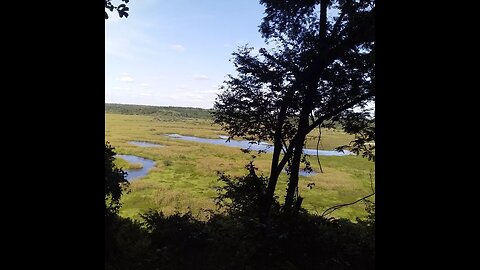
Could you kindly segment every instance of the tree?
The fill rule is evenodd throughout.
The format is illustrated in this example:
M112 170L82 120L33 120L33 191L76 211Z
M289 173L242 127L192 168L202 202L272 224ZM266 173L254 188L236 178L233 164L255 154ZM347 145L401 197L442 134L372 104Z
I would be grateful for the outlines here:
M260 0L261 4L265 5L265 15L259 29L266 42L277 46L272 50L260 49L257 54L252 54L253 49L246 46L233 53L233 62L238 74L234 76L230 75L222 87L223 92L217 97L214 106L214 121L222 126L232 138L236 136L254 141L273 140L274 148L268 185L264 201L265 214L269 212L278 178L286 164L290 172L284 207L284 211L289 213L300 208L302 199L298 194L298 176L306 135L317 127L343 126L347 132L358 134L355 149L359 151L367 151L367 156L373 156L374 146L366 147L360 145L362 141L374 139L374 133L364 132L373 126L373 120L365 107L367 103L373 101L375 96L374 27L375 3L371 0L288 0L284 1Z
M125 188L128 184L128 182L125 178L126 174L122 169L116 168L114 163L115 155L114 148L107 141L105 144L105 215L107 216L114 215L118 214L119 209L121 205L120 199Z
M112 13L115 8L117 10L120 17L120 18L124 17L128 17L129 13L128 15L129 8L124 4L121 4L117 6L115 6L113 5L111 0L105 0L105 19L107 19L109 18L108 14L106 10L108 10ZM129 3L129 0L121 0L122 2Z

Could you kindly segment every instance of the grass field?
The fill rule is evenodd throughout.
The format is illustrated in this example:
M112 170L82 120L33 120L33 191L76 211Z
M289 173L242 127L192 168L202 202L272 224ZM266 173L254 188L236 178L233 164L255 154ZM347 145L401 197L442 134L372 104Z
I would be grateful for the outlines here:
M217 195L215 187L219 185L217 170L232 175L245 175L244 165L251 159L250 154L242 153L239 149L223 146L205 144L174 139L163 135L171 133L208 138L218 138L218 135L225 135L219 126L211 124L211 120L205 118L167 117L158 117L158 115L130 115L105 113L105 140L110 142L116 149L117 154L128 154L153 159L157 163L146 177L132 182L129 193L123 196L123 205L119 214L125 217L138 218L140 213L152 208L163 210L166 214L189 209L201 219L204 215L203 209L215 209L213 198ZM303 206L310 211L321 213L327 208L335 204L353 201L371 193L369 174L374 171L374 163L358 156L329 157L321 156L320 158L324 172L310 177L300 177L299 190L304 199ZM348 143L351 136L338 131L323 130L321 149L329 150L339 145ZM332 216L353 219L365 215L364 204L359 203L353 206L345 207L335 212ZM255 159L255 164L259 169L259 173L267 175L270 167L271 154L264 154ZM281 174L276 192L283 204L287 180L287 174ZM129 141L143 141L161 144L166 147L144 148L128 144ZM315 148L317 129L309 135L307 148ZM319 168L315 157L309 157L314 170L319 172ZM116 161L118 165L126 169L131 167L124 161ZM312 190L306 186L309 182L316 183Z

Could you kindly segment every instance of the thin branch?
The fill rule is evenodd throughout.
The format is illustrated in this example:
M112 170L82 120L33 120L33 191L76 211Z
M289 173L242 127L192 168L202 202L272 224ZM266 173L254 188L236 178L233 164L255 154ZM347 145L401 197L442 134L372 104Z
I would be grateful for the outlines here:
M333 27L332 31L332 35L334 38L338 35L338 31L342 21L346 14L346 13L350 11L352 6L352 1L350 0L351 1L347 1L341 10L342 10Z
M291 156L293 153L293 149L295 145L295 143L294 143L297 139L298 132L291 141L290 139L290 143L289 146L282 159L278 165L276 169L276 173L279 174L287 162L291 157Z
M355 204L372 196L376 194L375 193L374 191L373 193L359 199L353 202L349 203L336 205L329 208L323 212L322 217L326 215L330 214L340 208L343 207ZM329 212L327 211L332 210Z
M286 142L282 137L282 143L283 145L282 150L285 155L286 153L286 151L288 147L287 146Z
M315 127L319 125L325 120L338 114L347 109L351 108L360 102L365 100L375 95L373 91L366 94L362 95L361 95L346 103L335 110L320 117L311 125L309 126L307 130L307 134L312 131Z
M321 43L323 43L326 36L327 31L327 12L328 0L321 0L320 7L319 29L320 44Z
M321 128L319 124L318 128L319 126L319 133L317 143L316 149L317 153L317 161L320 168L321 173L324 173L320 162L319 155L319 145L321 137Z
M317 141L316 150L317 155L316 153L317 160L320 170L321 173L324 173L320 162L319 155L319 145L321 137L321 129L320 125L318 125L319 129L319 136ZM315 118L313 113L312 111L310 117L311 115L312 122L315 122Z

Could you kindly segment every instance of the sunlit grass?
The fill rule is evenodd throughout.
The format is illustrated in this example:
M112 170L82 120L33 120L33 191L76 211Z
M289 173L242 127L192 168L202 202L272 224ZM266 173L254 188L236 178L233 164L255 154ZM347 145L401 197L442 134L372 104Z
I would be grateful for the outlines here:
M155 120L151 116L106 114L105 139L115 147L117 154L128 154L148 158L156 161L155 167L144 177L131 183L131 191L123 197L123 206L120 212L122 216L138 218L140 213L152 208L161 210L167 213L190 210L200 217L204 215L204 209L215 209L214 199L217 194L215 189L219 184L217 172L240 176L246 174L245 165L252 159L251 154L245 154L236 148L185 141L171 138L164 135L172 133L209 138L218 138L218 135L225 135L218 125L212 125L210 121L202 119L194 119L170 121L166 120ZM353 201L371 193L369 175L374 168L374 163L357 156L330 157L320 156L323 172L310 177L300 177L299 189L300 195L304 197L303 206L310 211L322 213L325 209L335 204ZM323 149L332 149L339 145L346 144L351 137L338 131L322 131L322 139ZM334 212L333 216L353 219L358 216L365 216L364 205L360 203L353 206L346 207ZM260 174L269 175L272 154L258 155L254 160ZM282 173L276 190L279 200L283 203L288 175ZM165 147L139 147L129 144L128 141L146 141L163 145ZM315 172L320 172L316 157L308 157ZM316 148L316 139L310 139L307 148ZM128 164L122 163L121 159L117 159L115 163L126 170ZM314 182L315 186L311 190L306 184ZM311 135L316 135L318 131L313 131Z

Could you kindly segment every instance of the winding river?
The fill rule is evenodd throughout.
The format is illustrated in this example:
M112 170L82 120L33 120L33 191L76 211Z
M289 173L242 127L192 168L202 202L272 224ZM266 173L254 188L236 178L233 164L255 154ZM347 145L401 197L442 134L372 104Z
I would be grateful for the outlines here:
M140 169L125 170L126 173L127 171L127 177L125 178L129 181L131 181L144 176L148 173L149 170L155 166L155 161L148 159L132 155L117 155L115 156L123 159L130 163L140 163L144 166Z
M204 143L234 147L248 149L255 151L263 150L267 152L273 152L273 145L264 142L260 142L260 144L253 144L248 141L244 140L231 140L227 142L226 139L229 137L225 136L219 136L219 139L203 138L196 137L192 136L187 136L176 134L165 134L168 136L175 139ZM332 150L318 150L318 155L325 156L343 156L352 154L350 151L346 150L343 152ZM310 155L317 155L317 149L303 149L303 153Z
M231 140L227 142L228 136L221 136L217 139L206 138L202 138L191 136L187 136L176 134L165 134L171 138L183 140L224 146L248 149L255 151L262 150L268 152L273 152L273 146L265 142L261 142L258 144L253 144L245 140ZM116 155L130 163L141 163L143 167L140 169L124 170L128 173L126 180L131 181L147 175L148 171L155 166L155 161L148 159L132 155ZM343 156L353 154L347 150L343 152L332 150L319 150L318 154L324 156ZM130 144L140 147L165 147L163 145L140 141L129 141ZM317 174L315 171L307 172L300 170L298 175L305 176L311 176ZM318 150L314 149L304 149L303 152L309 155L316 155Z

